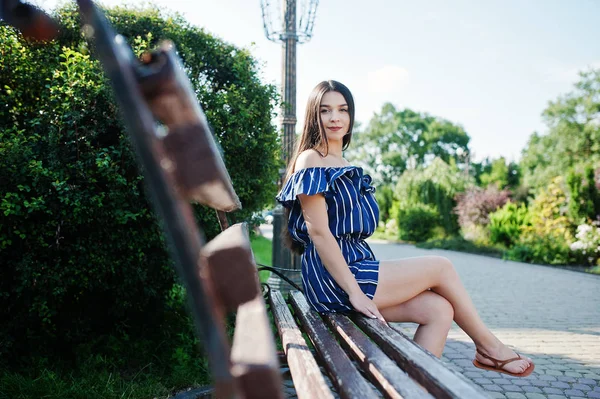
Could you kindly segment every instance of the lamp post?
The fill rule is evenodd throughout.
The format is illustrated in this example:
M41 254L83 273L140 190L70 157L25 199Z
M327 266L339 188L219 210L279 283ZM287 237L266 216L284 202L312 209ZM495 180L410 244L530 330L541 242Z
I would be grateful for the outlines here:
M266 37L271 41L282 44L282 81L281 85L282 101L281 112L282 134L282 157L284 162L287 166L291 160L295 143L296 111L296 50L297 44L309 41L312 35L318 0L283 0L277 1L261 0L263 23ZM299 257L294 255L281 241L281 231L288 226L283 217L284 213L281 205L277 205L273 213L273 266L297 270L301 268ZM280 185L284 177L285 169L280 169ZM298 5L301 11L298 15ZM277 285L277 281L271 282Z

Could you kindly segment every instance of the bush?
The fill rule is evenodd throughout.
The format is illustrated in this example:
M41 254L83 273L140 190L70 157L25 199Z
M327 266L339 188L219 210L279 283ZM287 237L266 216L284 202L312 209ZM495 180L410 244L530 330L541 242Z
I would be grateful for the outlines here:
M564 179L558 176L545 188L541 188L529 208L530 225L524 226L519 240L506 254L509 259L538 263L553 264L565 264L577 262L570 250L569 245L573 240L572 232L574 227L567 216L568 210L568 203L565 191Z
M445 234L450 235L454 234L458 232L458 226L456 214L453 211L456 205L455 197L457 193L464 191L465 187L473 183L473 179L465 175L454 164L450 165L446 163L440 158L435 158L426 168L420 169L408 170L401 176L396 187L395 193L397 198L401 199L405 204L423 204L428 205L438 213L439 217L439 224L445 229Z
M522 240L504 253L507 259L531 263L535 263L557 265L565 265L573 262L574 258L569 249L568 244L564 239L553 239L549 237L538 237L528 236L527 240Z
M573 168L567 176L566 182L569 188L569 217L576 224L580 224L588 220L595 220L600 214L600 195L596 186L595 171L589 166L585 168L584 176L577 174Z
M376 198L380 211L380 220L387 223L390 218L390 212L393 204L394 198L394 193L392 189L389 185L383 185L379 187L375 193Z
M406 208L400 207L397 213L397 218L399 229L399 236L401 240L419 242L425 241L432 237L435 227L439 225L439 213L431 206L423 204L416 204Z
M455 236L453 237L438 239L432 239L422 243L418 243L416 246L420 248L431 249L435 248L456 251L471 253L490 256L500 258L503 256L503 250L492 246L484 245L480 245L471 241L467 240L460 236Z
M1 253L0 282L0 356L25 359L38 351L51 350L67 356L74 345L104 334L136 334L157 324L163 316L165 297L174 284L174 275L158 223L148 203L142 178L99 63L92 58L81 34L78 13L71 5L56 12L63 30L59 39L44 45L28 44L14 29L0 25L0 140L0 249ZM154 46L160 37L174 40L197 94L225 154L225 161L244 208L235 218L242 219L269 203L275 193L277 137L271 122L276 87L261 85L255 61L248 52L221 42L177 17L164 17L155 9L132 11L117 7L108 11L109 20L134 44L135 53ZM218 227L214 211L197 206L195 210L208 238L217 233Z
M506 204L509 199L509 192L505 190L499 190L495 185L491 185L485 189L477 187L468 188L464 193L457 194L456 198L457 204L453 211L458 215L458 221L461 228L466 228L472 225L481 226L486 226L489 222L489 214Z
M571 250L579 254L584 263L591 265L600 265L600 222L595 221L589 224L585 223L577 227L576 241L570 245Z
M511 202L507 202L501 209L489 214L490 222L488 226L491 243L500 244L510 247L517 243L520 237L524 227L530 224L530 219L527 207L523 203L519 206Z

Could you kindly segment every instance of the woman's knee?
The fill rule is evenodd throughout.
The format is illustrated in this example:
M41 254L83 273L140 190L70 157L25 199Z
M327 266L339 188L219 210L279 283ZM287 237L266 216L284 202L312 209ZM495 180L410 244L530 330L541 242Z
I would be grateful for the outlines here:
M449 326L454 318L454 309L448 300L442 296L432 291L427 291L420 295L422 295L419 305L420 308L418 313L420 314L421 324L446 324Z
M457 274L456 270L452 262L447 257L439 256L434 256L434 261L440 272L440 275L445 277L458 275Z
M436 323L446 325L447 325L449 329L454 317L454 309L449 301L440 295L432 291L428 291L425 303L424 316L426 324Z

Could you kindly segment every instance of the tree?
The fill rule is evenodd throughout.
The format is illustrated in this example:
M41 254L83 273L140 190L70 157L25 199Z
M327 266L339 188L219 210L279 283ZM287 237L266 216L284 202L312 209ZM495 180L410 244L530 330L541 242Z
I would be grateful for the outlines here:
M436 158L426 167L420 167L416 169L407 170L400 178L396 186L395 195L400 201L400 208L410 208L414 205L422 204L431 206L437 213L440 219L440 224L445 230L447 234L454 234L458 232L457 216L454 210L456 203L456 195L475 183L473 179L460 171L455 164L449 165L440 158Z
M506 163L506 159L503 157L491 161L486 159L481 172L478 177L480 184L484 187L494 184L499 189L503 189L507 188L514 189L519 185L520 179L520 172L518 164L514 162Z
M463 154L468 152L469 137L461 126L456 125L446 120L423 113L418 113L409 109L397 110L391 103L385 103L382 108L381 112L374 116L364 130L356 132L353 138L355 142L348 151L349 157L372 170L377 179L386 184L395 183L405 170L425 165L437 157L447 163L452 159L458 161L457 149L461 149Z
M118 114L118 110L99 64L90 53L82 34L78 11L72 6L66 6L55 13L62 27L60 37L44 45L28 43L12 28L0 24L0 249L0 320L0 355L33 352L49 348L71 350L76 343L119 330L132 336L157 324L164 312L166 296L174 284L174 275L159 226L146 197L143 180ZM164 15L155 8L132 11L124 8L107 9L109 21L133 46L136 54L155 46L159 39L172 39L224 154L225 162L244 208L233 216L242 220L271 202L276 190L278 140L272 121L277 88L260 83L257 63L247 51L222 42L177 16ZM214 211L197 206L195 212L209 238L219 230Z
M535 133L531 136L526 147L522 153L521 167L525 184L533 188L537 188L548 185L554 177L563 175L572 168L582 169L586 165L600 166L600 69L581 72L579 81L575 85L575 90L550 103L543 113L543 117L548 129L548 134L542 135Z

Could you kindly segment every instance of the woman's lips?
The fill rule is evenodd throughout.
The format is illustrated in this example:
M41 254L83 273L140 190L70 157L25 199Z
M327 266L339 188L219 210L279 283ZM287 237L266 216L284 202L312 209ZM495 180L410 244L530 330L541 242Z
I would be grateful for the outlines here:
M337 131L343 128L341 127L329 127L328 129L333 131Z

